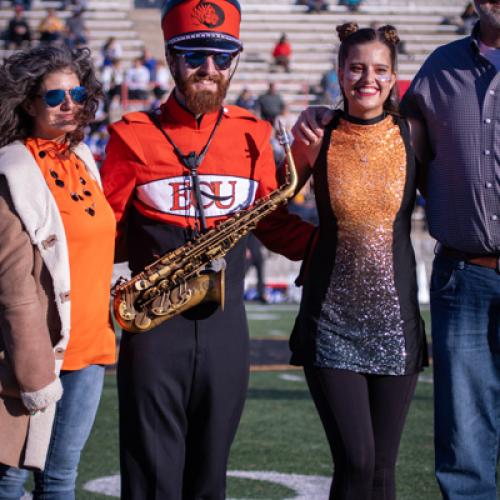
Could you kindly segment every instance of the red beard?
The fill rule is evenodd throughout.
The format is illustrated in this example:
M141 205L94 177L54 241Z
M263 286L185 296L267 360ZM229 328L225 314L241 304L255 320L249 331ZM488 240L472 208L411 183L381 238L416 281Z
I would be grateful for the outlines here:
M185 79L175 78L176 84L184 98L186 107L196 116L217 111L221 107L226 95L229 84L229 80L220 75L210 75L212 76L196 73ZM202 80L208 80L216 83L217 89L215 92L194 90L193 84Z

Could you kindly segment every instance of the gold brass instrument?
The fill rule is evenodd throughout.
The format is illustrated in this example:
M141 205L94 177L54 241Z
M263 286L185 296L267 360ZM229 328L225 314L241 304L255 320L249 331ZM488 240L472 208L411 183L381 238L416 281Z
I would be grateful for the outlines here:
M281 141L285 150L288 167L287 183L267 196L258 200L251 209L239 212L182 246L165 254L128 281L119 282L113 289L114 298L113 305L116 320L125 331L137 333L147 331L161 323L202 303L211 303L224 308L224 256L240 239L256 227L259 222L282 203L294 195L298 180L288 138L284 127L279 122Z

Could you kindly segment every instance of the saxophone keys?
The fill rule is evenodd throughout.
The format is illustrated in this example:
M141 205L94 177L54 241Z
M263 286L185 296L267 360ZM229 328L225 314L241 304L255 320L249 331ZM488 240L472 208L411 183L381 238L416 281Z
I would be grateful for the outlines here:
M151 326L152 322L151 320L145 312L140 312L142 313L137 314L135 318L134 323L137 329L143 331L148 330Z
M168 290L153 302L153 306L151 309L152 313L156 316L163 316L169 314L171 307L171 302L169 298L170 293Z
M127 304L125 300L121 300L118 309L119 316L126 321L130 321L134 319L135 315L136 314L132 311L131 311Z
M151 286L151 284L148 280L140 279L141 280L137 280L134 285L136 290L139 291L143 291L147 289L147 288Z

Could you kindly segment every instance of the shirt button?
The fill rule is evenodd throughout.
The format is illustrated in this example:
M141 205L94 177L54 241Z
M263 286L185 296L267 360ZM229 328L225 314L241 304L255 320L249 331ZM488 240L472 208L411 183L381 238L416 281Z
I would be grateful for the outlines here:
M496 221L498 220L498 216L494 214L494 215L491 216L491 220Z
M490 118L486 118L485 121L486 124L490 124L491 123L491 119Z
M484 153L486 155L490 155L490 150L485 150Z
M485 183L486 188L492 188L493 186L494 185L490 182L486 182L486 185Z
M494 90L490 90L489 93L491 95L495 95L495 91Z

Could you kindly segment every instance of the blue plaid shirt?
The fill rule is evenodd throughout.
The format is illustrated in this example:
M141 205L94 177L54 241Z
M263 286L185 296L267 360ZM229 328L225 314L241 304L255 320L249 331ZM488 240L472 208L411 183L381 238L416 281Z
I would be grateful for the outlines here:
M500 255L500 73L479 51L478 39L479 22L470 36L440 47L431 54L417 74L403 100L402 109L404 115L422 121L426 126L431 154L431 158L427 166L427 216L431 235L444 245L463 252Z

